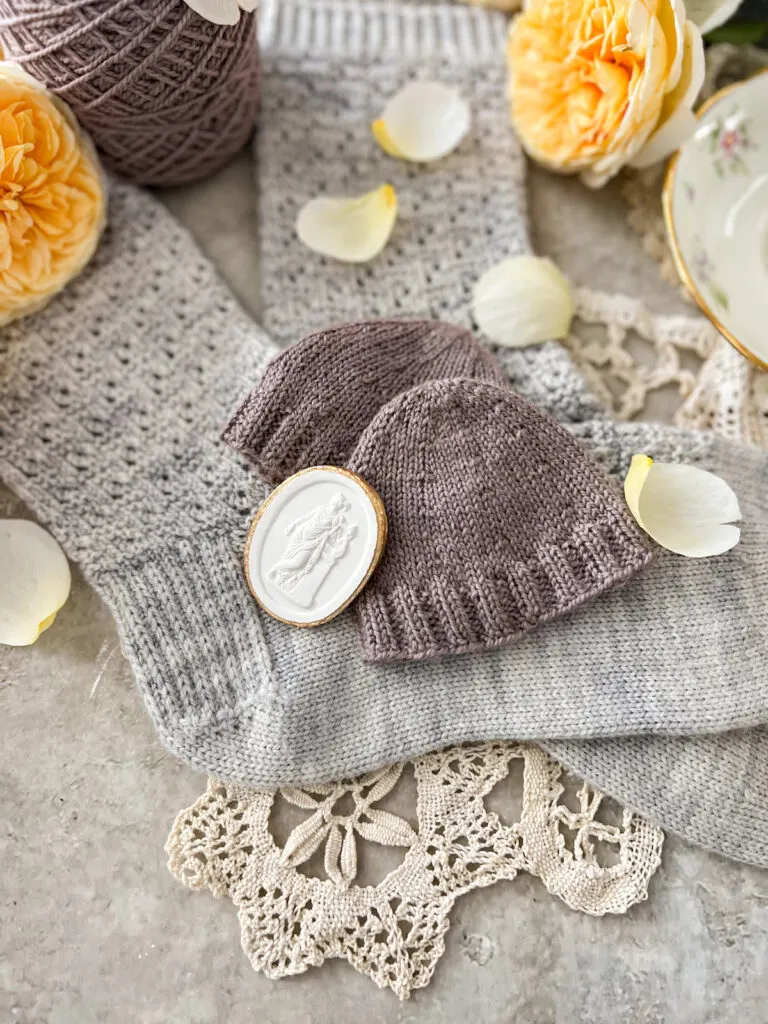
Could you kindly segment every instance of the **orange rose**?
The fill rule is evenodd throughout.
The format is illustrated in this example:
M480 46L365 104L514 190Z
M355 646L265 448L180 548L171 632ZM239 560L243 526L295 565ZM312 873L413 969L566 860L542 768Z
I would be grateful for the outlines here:
M80 132L70 111L21 69L12 63L0 62L0 325L40 308L87 264L96 247L105 219L105 189L98 161L90 143Z
M691 134L695 121L691 108L704 80L703 42L699 30L686 18L682 0L532 0L510 26L508 41L509 85L513 124L527 152L536 160L558 171L581 171L585 181L595 187L603 184L626 164L645 167L671 153Z

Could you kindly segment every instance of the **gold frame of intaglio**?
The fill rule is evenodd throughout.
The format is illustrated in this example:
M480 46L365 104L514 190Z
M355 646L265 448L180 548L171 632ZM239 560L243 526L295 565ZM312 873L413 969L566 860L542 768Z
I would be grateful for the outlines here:
M243 555L243 570L247 586L252 596L260 608L268 615L277 621L299 628L313 628L330 622L343 612L359 595L368 583L379 564L385 549L388 532L388 521L385 506L379 494L370 484L357 474L340 466L323 465L309 467L299 471L287 478L271 492L256 512L249 528ZM276 497L297 478L310 474L319 470L331 471L354 481L361 489L372 504L377 525L377 542L366 572L356 589L344 603L324 618L307 622L300 622L281 617L264 605L254 590L248 569L251 545L257 528L263 515Z
M662 192L662 206L667 237L679 277L689 293L703 312L727 341L754 366L763 371L768 371L768 363L755 354L728 329L713 310L693 280L685 262L675 228L672 210L675 178L680 156L680 148L671 159L666 170ZM726 97L742 88L744 84L764 75L768 75L768 66L754 73L747 78L724 87L706 100L696 112L696 117L699 121L712 107Z

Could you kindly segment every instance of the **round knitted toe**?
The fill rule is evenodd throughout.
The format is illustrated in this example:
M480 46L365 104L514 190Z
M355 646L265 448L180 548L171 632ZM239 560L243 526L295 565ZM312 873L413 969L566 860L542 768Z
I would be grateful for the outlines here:
M421 384L387 404L364 433L348 464L380 493L388 513L389 537L383 561L357 605L365 658L370 661L419 659L500 646L630 577L651 559L647 543L612 486L578 444L553 419L510 390L483 381L451 380Z
M225 431L223 439L255 465L270 482L278 483L299 470L315 465L344 465L363 431L386 402L419 383L435 379L464 377L494 381L500 386L508 386L501 366L465 329L436 321L392 318L341 324L308 336L275 359L260 382L238 410Z

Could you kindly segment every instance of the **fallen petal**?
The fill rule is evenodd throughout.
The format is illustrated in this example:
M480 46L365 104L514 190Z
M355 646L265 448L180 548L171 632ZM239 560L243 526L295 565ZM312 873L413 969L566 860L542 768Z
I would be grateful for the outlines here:
M675 553L689 557L708 557L721 554L733 547L739 540L740 530L729 524L742 517L736 495L724 480L698 467L654 462L644 455L634 456L625 484L625 494L629 508L640 526L661 546Z
M653 462L651 458L643 454L635 454L632 459L629 470L624 482L624 493L627 504L633 516L641 527L645 528L640 515L639 506L640 494L644 485Z
M0 562L3 566L4 581L0 589L0 643L15 646L26 646L34 643L42 631L48 628L67 599L71 585L71 576L67 560L60 546L46 530L29 520L0 520Z
M359 263L370 261L383 250L393 230L397 216L397 197L393 187L388 184L362 196L354 198L340 198L322 197L311 200L301 209L297 218L296 229L299 239L313 251L344 262Z
M565 277L550 259L522 256L505 260L486 271L475 285L473 300L474 315L479 327L492 342L508 347L522 347L564 337L568 334L574 310L570 287Z
M236 25L240 16L240 10L237 0L186 0L187 5L200 16L215 24L224 25Z
M372 129L375 138L387 154L415 162L431 162L446 156L458 146L469 130L471 119L469 106L456 89L435 81L417 81L406 85L387 103L381 118L373 122Z

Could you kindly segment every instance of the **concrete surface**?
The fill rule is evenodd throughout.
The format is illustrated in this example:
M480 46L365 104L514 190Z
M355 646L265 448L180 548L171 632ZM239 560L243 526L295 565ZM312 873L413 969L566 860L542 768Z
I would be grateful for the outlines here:
M176 813L202 793L205 782L160 749L129 675L109 614L76 572L72 596L51 630L31 649L0 649L0 1024L359 1024L459 1024L469 1019L486 1024L765 1024L768 993L768 873L735 865L669 838L649 901L619 919L591 919L569 910L527 876L465 896L454 909L446 952L430 987L402 1003L337 961L296 979L273 983L253 973L240 949L237 917L231 904L183 889L166 870L163 845ZM535 174L531 185L539 248L555 255L575 280L595 286L631 288L660 310L679 307L677 298L660 284L653 263L637 255L618 265L589 228L597 211L631 253L638 249L614 192L591 195L575 184ZM247 308L257 312L257 258L250 162L245 155L213 180L163 198L188 223ZM8 492L0 490L0 517L29 514ZM567 196L569 224L560 215Z

